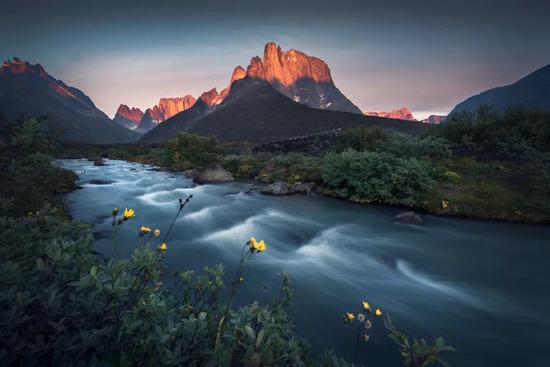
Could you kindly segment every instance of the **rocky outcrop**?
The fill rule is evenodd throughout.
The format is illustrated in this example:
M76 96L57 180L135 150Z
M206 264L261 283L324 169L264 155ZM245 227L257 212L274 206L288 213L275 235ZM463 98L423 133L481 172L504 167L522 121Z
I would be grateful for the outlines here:
M413 116L412 112L406 107L401 107L403 108L398 109L388 112L382 112L368 111L364 112L365 115L370 116L382 117L396 119L412 121L416 121L416 120Z
M329 67L323 60L293 49L283 52L279 46L272 42L265 45L263 59L257 56L253 57L246 71L246 77L268 81L278 91L297 102L302 103L314 108L360 113L362 112L336 88L332 79Z
M212 106L219 103L219 93L218 93L216 88L212 88L212 89L208 91L203 93L200 97L200 98L206 105L211 106Z
M140 122L143 117L144 113L138 108L133 107L129 108L127 105L121 104L118 109L113 120L113 121L126 128L133 130L137 128L140 124Z
M278 181L269 185L261 187L260 192L263 194L270 195L274 195L278 196L294 194L295 190L293 186L287 183L282 181Z
M447 116L445 115L431 115L426 119L421 120L422 122L430 124L438 124L442 122Z
M158 104L150 108L146 109L144 113L138 108L130 108L123 104L121 104L113 120L119 124L129 129L134 130L143 134L149 131L155 127L160 123L173 116L192 107L197 100L191 95L187 95L183 97L167 98L161 98Z
M221 103L226 98L229 93L232 84L236 81L242 79L246 76L246 70L239 65L234 69L229 82L228 86L221 91L216 101L216 103Z
M216 183L229 182L234 180L234 179L230 172L226 170L220 166L216 166L207 168L188 171L187 173L193 180L194 182L199 184L212 183Z
M175 115L176 114L192 107L196 100L193 96L187 95L183 97L171 98L161 98L157 106L158 106L162 116L161 117L163 121Z
M398 223L420 225L424 223L424 221L421 216L412 211L406 211L408 212L403 212L398 214L394 217L394 221Z

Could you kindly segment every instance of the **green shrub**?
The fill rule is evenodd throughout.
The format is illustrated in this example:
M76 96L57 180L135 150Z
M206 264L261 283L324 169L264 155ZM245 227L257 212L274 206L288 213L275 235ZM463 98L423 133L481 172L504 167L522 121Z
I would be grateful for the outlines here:
M320 158L299 153L288 153L290 154L276 156L267 162L260 171L258 175L261 180L265 182L286 181L291 183L298 182L318 182L321 180L319 167L321 160Z
M223 151L221 147L214 138L209 138L187 133L178 133L176 137L167 141L163 154L163 164L179 169L199 168L203 168L220 161Z
M550 114L542 112L530 111L523 109L511 109L502 113L493 112L489 106L481 106L475 113L464 112L453 114L442 124L434 127L433 134L443 137L453 144L456 149L472 153L512 160L529 161L535 159L548 161L550 150Z
M324 158L321 167L321 172L324 183L333 189L345 189L349 190L349 195L368 202L376 202L407 205L411 206L419 203L423 195L435 184L433 168L428 162L412 159L399 158L385 153L369 152L359 152L352 150L347 150L342 153L331 153Z
M401 157L414 158L447 159L451 157L451 150L445 138L433 136L417 137L377 127L360 126L362 127L346 130L338 140L336 147L336 152L342 152L348 149L352 149L356 151L373 151L391 154Z
M453 183L455 184L460 182L461 180L461 176L457 173L453 171L447 171L444 173L444 177L447 182Z
M378 149L378 151L394 155L405 158L416 158L441 160L451 158L452 152L445 138L430 136L423 137L421 138L399 133L393 133L392 138L385 144Z
M389 130L378 127L359 126L361 127L345 130L344 132L338 139L336 146L336 151L341 152L348 149L352 149L358 151L375 151L383 147L385 143L391 139L392 134Z

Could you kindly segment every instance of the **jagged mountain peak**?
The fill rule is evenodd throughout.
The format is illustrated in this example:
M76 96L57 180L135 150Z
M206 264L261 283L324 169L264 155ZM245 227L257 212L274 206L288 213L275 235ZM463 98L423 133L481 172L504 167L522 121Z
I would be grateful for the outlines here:
M246 70L246 77L268 81L277 90L293 100L315 108L335 110L357 113L362 113L355 105L339 91L334 84L329 67L323 60L294 49L285 52L275 42L270 42L265 45L263 59L257 56L253 56Z

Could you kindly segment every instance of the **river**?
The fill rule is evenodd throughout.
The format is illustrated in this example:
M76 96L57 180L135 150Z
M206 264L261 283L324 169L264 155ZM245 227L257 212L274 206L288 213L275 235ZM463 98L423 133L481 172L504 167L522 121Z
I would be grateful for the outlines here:
M444 356L455 366L550 366L550 227L427 216L423 226L396 224L392 219L399 209L383 206L364 206L329 198L300 196L274 197L248 192L251 184L238 182L197 186L188 178L180 174L158 170L151 166L107 159L105 166L95 166L88 160L63 160L56 163L78 173L81 189L65 195L66 205L75 219L94 224L96 250L106 257L113 256L110 213L113 207L136 209L136 217L122 227L118 256L129 256L136 245L136 234L141 224L166 230L178 207L178 199L193 194L193 198L178 219L170 236L165 264L167 272L192 269L198 271L207 265L225 263L228 281L236 270L242 246L250 236L267 241L268 250L254 257L249 266L240 300L241 304L253 298L268 302L278 289L278 272L289 272L295 292L294 304L289 311L295 323L298 334L306 338L317 352L332 347L341 356L351 360L355 341L354 331L343 326L341 315L348 310L357 310L363 298L389 314L396 325L413 336L429 338L442 335L458 352ZM359 361L368 366L400 366L399 355L382 324L375 322L369 342L361 346Z

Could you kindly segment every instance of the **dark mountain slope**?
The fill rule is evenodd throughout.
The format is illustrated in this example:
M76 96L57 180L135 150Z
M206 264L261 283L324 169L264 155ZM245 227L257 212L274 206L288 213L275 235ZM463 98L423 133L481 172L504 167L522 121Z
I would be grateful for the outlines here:
M460 103L453 109L449 115L455 113L464 111L473 112L481 105L488 104L498 111L503 111L510 107L522 107L539 110L550 111L550 64L532 73L513 84L488 90L478 95L473 96Z
M135 140L136 134L116 124L94 105L91 99L78 89L71 87L49 75L39 64L34 65L14 57L13 61L5 61L0 70L0 112L6 119L11 120L22 117L45 116L48 127L66 141L86 143L108 143L129 142Z

